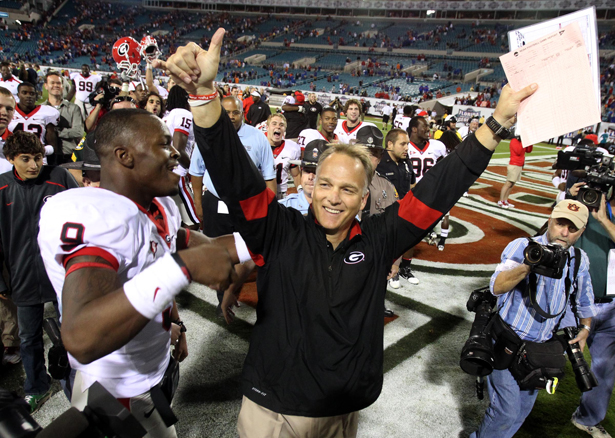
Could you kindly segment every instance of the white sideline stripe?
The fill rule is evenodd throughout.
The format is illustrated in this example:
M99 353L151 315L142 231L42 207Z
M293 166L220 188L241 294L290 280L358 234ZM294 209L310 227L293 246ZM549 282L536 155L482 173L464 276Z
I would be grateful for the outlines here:
M498 264L464 264L460 263L458 264L438 262L429 261L421 260L415 258L411 261L413 265L422 266L426 266L435 268L440 269L452 269L468 271L494 271L497 265ZM445 273L437 274L438 275L446 275ZM448 244L448 238L447 240L447 246Z

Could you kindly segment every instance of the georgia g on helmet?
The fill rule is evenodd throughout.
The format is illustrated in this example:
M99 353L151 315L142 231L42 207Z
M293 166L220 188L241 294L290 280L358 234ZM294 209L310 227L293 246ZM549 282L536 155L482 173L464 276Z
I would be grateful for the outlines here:
M141 44L140 54L147 62L151 62L156 59L161 55L157 42L155 38L147 34L141 41L140 46Z
M131 37L123 37L116 41L112 49L112 54L118 68L126 73L129 77L133 77L138 73L141 60L140 49L140 45L136 40Z

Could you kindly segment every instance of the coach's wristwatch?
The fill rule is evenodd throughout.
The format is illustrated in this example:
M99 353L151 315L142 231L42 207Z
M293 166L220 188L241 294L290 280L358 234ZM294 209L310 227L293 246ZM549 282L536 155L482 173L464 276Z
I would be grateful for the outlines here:
M494 132L495 135L502 139L506 139L510 137L511 133L508 129L504 128L500 123L495 120L493 116L491 116L487 119L486 123L487 127Z
M591 331L591 327L587 325L582 324L577 327L580 329L585 329L589 332Z

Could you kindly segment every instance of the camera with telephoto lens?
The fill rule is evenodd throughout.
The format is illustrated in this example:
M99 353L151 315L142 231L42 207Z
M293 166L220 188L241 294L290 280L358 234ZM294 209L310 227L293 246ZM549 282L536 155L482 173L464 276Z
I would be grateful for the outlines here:
M567 344L567 355L571 363L574 372L577 385L579 389L583 392L589 391L598 385L598 382L586 361L581 350L578 342L571 344ZM568 341L574 339L578 333L578 329L574 327L566 327L563 330Z
M562 277L564 268L568 260L569 253L568 250L559 245L553 244L544 245L534 241L530 240L524 251L524 264L529 265L534 273L552 278L559 279Z
M583 145L575 147L572 151L559 151L557 158L557 168L565 170L582 170L595 165L601 162L604 155L603 152L599 151L594 147Z
M603 144L599 146L607 150L609 154L605 154L594 147L584 145L575 147L572 151L562 151L558 152L557 165L557 169L564 169L573 171L573 175L580 176L578 173L583 174L582 178L587 183L580 188L576 199L585 205L589 208L598 209L603 195L607 193L611 187L615 185L615 167L612 154L615 153L615 146L611 144Z
M121 87L116 84L109 84L109 77L103 77L100 88L93 92L89 96L89 101L90 105L95 106L100 103L104 108L108 108L108 107L111 102L121 91ZM103 93L103 98L98 100L94 99Z
M63 413L43 429L30 415L30 407L25 401L9 391L0 388L0 438L101 438L105 437L114 438L141 438L147 433L135 416L114 397L99 383L99 382L95 382L88 390L87 404L82 412L73 407Z
M580 188L576 198L589 208L599 209L602 196L607 194L610 188L615 185L615 175L613 161L612 157L607 156L603 156L600 164L591 167L584 179L586 180L586 185Z
M475 319L472 325L469 337L462 350L461 355L460 366L464 372L474 376L483 377L488 375L493 371L495 364L491 326L490 322L495 314L494 308L497 302L497 298L492 295L488 287L480 289L474 290L471 294L466 305L467 310L476 313Z

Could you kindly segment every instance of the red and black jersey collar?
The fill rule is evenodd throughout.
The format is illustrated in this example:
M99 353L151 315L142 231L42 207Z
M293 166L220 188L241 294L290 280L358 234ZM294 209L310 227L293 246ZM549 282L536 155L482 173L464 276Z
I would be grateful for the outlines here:
M363 123L360 120L359 123L353 128L349 129L347 125L347 120L344 120L342 123L342 127L346 134L350 134L359 129Z
M324 134L320 131L318 130L317 132L322 136L325 141L329 142L329 141L325 134ZM338 140L338 138L337 134L334 134L333 139L334 140Z
M12 133L8 128L5 128L4 132L0 137L2 140L6 140Z
M278 158L277 157L282 151L285 145L285 140L283 140L281 144L278 146L273 148L272 151L274 158Z
M135 204L139 210L148 216L148 217L155 225L159 234L170 248L171 246L171 241L169 237L169 230L167 216L166 212L163 206L155 199L153 199L149 210L147 210L140 205L135 202ZM162 217L157 217L160 215Z
M31 117L37 113L41 108L41 105L37 105L30 113L26 114L20 109L18 105L16 107L16 111L23 117L26 119L30 118Z
M429 146L429 140L423 145L422 149L411 141L409 141L409 144L413 146L415 149L421 153L424 153L427 149Z
M362 230L359 222L355 217L351 226L349 232L344 240L347 241L351 240L358 235L362 235ZM313 210L313 206L311 203L308 210L308 218L312 219L316 225L322 228L315 216Z

